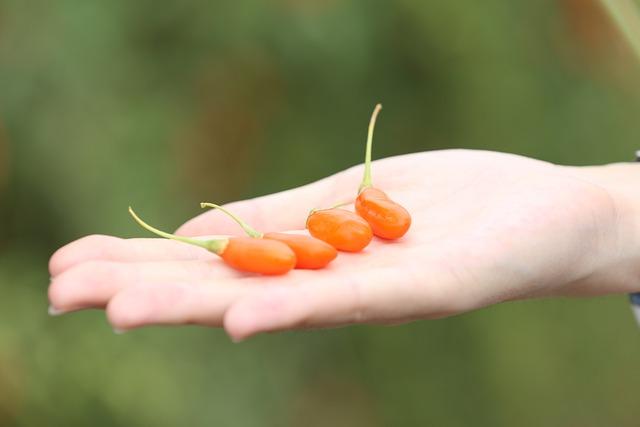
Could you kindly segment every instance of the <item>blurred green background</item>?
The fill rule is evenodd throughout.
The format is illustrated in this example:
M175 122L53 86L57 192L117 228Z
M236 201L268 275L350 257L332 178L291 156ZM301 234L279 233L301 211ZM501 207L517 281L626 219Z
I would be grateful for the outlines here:
M264 336L236 346L220 330L152 328L115 336L98 310L50 319L47 312L48 257L59 246L87 234L141 235L125 211L130 202L153 215L154 222L171 229L198 212L202 198L226 202L308 183L361 161L365 130L374 103L386 105L377 130L375 157L453 147L508 151L560 163L591 164L627 160L640 145L640 70L605 15L593 0L478 1L394 0L152 1L0 0L0 426L428 426L638 426L640 336L622 296L589 300L554 300L512 303L453 318L389 328L360 326L337 330Z

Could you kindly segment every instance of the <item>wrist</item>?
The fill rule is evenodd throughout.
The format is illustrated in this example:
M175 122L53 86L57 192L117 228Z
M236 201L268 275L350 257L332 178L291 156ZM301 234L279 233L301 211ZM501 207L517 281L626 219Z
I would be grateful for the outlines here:
M582 177L603 188L612 195L617 202L621 202L625 208L630 209L636 212L640 212L640 163L615 163L613 164L595 166L577 167L571 168L575 171Z
M608 232L615 236L615 244L604 248L600 257L602 264L591 279L592 282L598 282L596 293L611 293L634 292L640 291L640 163L618 163L606 165L579 167L568 167L573 175L601 189L609 196L609 209L613 209L612 222L609 226Z

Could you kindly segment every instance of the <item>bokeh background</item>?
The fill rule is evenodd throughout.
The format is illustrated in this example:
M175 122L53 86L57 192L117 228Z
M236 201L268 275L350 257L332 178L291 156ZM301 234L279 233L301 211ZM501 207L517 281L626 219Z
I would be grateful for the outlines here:
M372 107L379 100L386 106L377 129L375 157L454 147L507 151L566 164L592 164L628 160L640 145L640 69L605 13L594 0L456 0L375 0L171 1L0 0L0 426L427 426L638 426L640 338L623 296L585 300L549 300L511 303L454 318L387 328L362 326L337 330L269 335L235 346L220 330L152 328L115 336L98 310L53 318L47 315L48 256L59 246L87 234L142 235L125 211L130 202L169 229L201 211L196 203L204 199L226 202L298 186L361 162L366 127Z

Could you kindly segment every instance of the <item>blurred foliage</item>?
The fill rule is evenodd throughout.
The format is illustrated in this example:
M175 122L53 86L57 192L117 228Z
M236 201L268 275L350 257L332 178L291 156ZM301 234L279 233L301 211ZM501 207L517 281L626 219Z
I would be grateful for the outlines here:
M53 318L46 316L47 257L62 244L86 234L140 235L125 210L132 201L143 212L154 212L157 224L177 224L198 212L200 199L227 201L268 193L310 182L361 161L364 136L371 107L379 100L387 107L377 131L375 157L450 147L508 151L561 163L586 164L626 160L638 146L639 69L601 9L591 0L486 1L326 0L165 1L0 0L0 426L88 425L375 426L445 425L450 426L637 426L638 336L622 297L580 301L557 300L508 304L451 319L390 328L356 327L332 331L272 335L233 346L220 330L152 328L115 337L98 311Z

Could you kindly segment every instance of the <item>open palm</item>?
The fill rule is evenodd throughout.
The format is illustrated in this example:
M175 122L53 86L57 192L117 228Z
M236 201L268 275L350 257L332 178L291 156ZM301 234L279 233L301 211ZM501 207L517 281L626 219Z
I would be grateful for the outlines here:
M249 275L234 271L203 249L163 239L122 239L106 236L89 236L63 247L51 258L50 268L53 279L48 292L54 313L89 308L105 308L113 327L123 330L154 324L198 324L225 328L234 339L242 339L259 332L298 328L338 326L353 323L397 323L418 319L446 316L513 299L542 296L599 293L596 282L603 280L602 272L615 262L611 255L620 243L615 203L606 191L575 174L573 169L509 154L464 150L446 150L400 156L377 161L373 165L374 184L410 211L414 222L406 236L397 241L374 240L362 253L342 254L326 269L314 271L296 270L278 278ZM226 205L261 231L303 230L308 210L354 199L362 173L361 165L312 184L284 192ZM240 228L219 211L209 211L183 225L177 233L190 236L240 234Z

